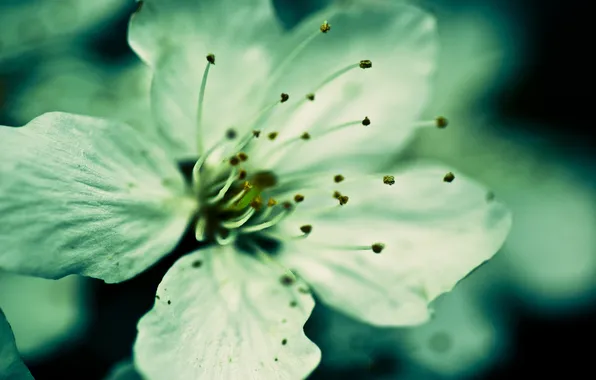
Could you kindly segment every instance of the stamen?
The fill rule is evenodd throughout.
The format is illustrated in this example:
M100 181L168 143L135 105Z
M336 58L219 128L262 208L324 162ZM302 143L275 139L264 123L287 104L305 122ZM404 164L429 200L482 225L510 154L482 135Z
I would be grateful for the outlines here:
M360 62L355 64L351 64L335 72L326 78L315 87L311 92L294 104L294 106L290 108L288 112L292 113L301 106L307 101L314 101L315 97L315 94L328 84L330 83L344 74L356 68L360 68Z
M307 132L305 132L299 137L303 140L309 140L311 137L309 133Z
M236 218L232 219L229 219L221 222L221 226L227 229L232 230L240 227L246 223L254 214L256 211L256 209L252 207L248 207L245 212Z
M235 240L237 234L233 229L232 231L226 230L220 230L215 235L215 239L218 244L222 246L227 245L231 243Z
M383 177L383 183L388 185L392 185L395 184L395 177L393 176L387 175Z
M269 85L268 87L278 82L278 81L285 71L288 65L293 62L300 53L317 37L323 33L323 34L327 33L330 29L330 25L325 21L318 30L310 35L293 49L290 53L286 55L285 59L276 67L273 73L268 81ZM323 27L326 23L329 29ZM328 29L324 32L323 29Z
M443 180L444 182L451 183L455 178L454 174L452 172L448 172L444 177Z
M266 107L254 118L252 122L248 124L250 127L251 132L246 133L245 135L238 144L235 149L235 151L239 151L243 149L253 138L257 138L261 135L261 130L254 130L254 126L260 125L269 115L274 108L279 104L283 103L289 99L283 96L285 95L289 97L287 94L282 94L281 99L272 104Z
M238 175L238 179L240 180L242 180L246 179L247 175L247 171L243 169L242 171L241 169Z
M304 196L300 194L296 194L294 197L294 201L297 203L299 203L303 202L305 198Z
M199 93L197 113L197 146L199 154L203 153L202 128L202 118L204 102L204 98L207 81L208 76L211 65L213 65L215 61L215 57L212 53L206 56L208 62L205 68L203 76Z
M361 124L362 122L362 125L367 126L371 124L371 122L369 118L367 117L366 117L362 120Z
M209 199L207 199L206 203L211 205L215 204L220 201L225 197L225 195L232 185L234 183L237 170L236 168L232 168L228 177L224 185L220 190L217 195Z
M267 205L270 208L276 205L277 205L278 202L273 198L269 198Z
M237 156L239 160L243 161L244 162L248 160L248 155L246 153L242 152L239 152Z
M269 221L258 224L240 228L239 233L251 233L260 231L271 227L277 224L287 216L291 213L286 208L278 213L275 217L271 218Z
M229 161L230 165L235 166L237 166L240 162L240 158L236 157L238 156L234 156L229 159Z
M378 254L381 253L385 246L383 243L373 243L371 247L373 252Z
M225 203L223 209L228 209L230 208L242 199L250 189L251 188L244 187L241 191Z
M334 181L335 183L339 183L343 181L345 178L345 177L339 174L334 176Z
M342 205L342 206L348 203L349 199L349 197L344 195L340 195L337 199L338 199L340 205Z
M258 211L262 208L263 204L262 197L259 195L253 199L250 203L250 206L257 211Z
M207 218L203 217L202 217L197 220L197 223L195 227L195 239L200 242L205 241L206 239Z
M281 94L281 98L280 102L283 103L285 102L289 99L289 95L287 93L283 93Z
M432 120L430 120L420 121L413 124L413 127L422 128L430 127L442 129L446 128L449 124L448 119L442 116L439 116Z
M305 234L310 234L312 231L312 225L304 225L300 227L300 230Z
M272 132L268 134L268 138L273 141L274 140L277 138L278 134L278 132Z
M320 31L323 33L327 33L331 30L331 26L326 19L321 25L320 27Z
M372 61L368 60L361 60L359 64L359 67L363 69L371 68L372 66Z

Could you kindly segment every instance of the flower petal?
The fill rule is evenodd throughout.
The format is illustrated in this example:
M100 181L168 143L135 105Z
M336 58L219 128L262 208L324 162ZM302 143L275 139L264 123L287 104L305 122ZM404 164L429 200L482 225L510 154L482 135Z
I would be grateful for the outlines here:
M278 164L278 168L288 171L314 166L318 168L341 163L342 167L351 166L370 167L371 160L381 163L406 142L415 129L414 125L428 98L431 76L434 71L436 43L435 20L419 8L400 2L370 1L352 1L353 5L327 9L309 18L285 44L291 48L318 31L322 22L327 19L332 28L327 34L320 33L290 65L273 88L274 92L287 92L291 96L286 109L295 110L293 102L302 102L295 112L279 113L279 119L273 118L271 124L281 129L277 140L279 144L308 132L312 139L293 143L289 157ZM362 60L371 60L373 67L365 69L357 67L335 79L320 90L315 88L332 74L349 65L357 64ZM318 137L323 130L355 120L355 125ZM307 101L304 96L314 92L315 101ZM367 116L372 123L366 127L360 123ZM358 160L353 160L353 155L360 155Z
M312 232L305 239L290 239L280 258L284 265L297 271L318 293L322 300L358 319L377 325L395 325L420 323L428 318L427 304L442 293L451 290L459 280L495 253L501 246L510 228L510 214L504 206L495 200L487 201L485 190L458 174L452 183L443 182L443 177L448 170L435 167L414 167L396 174L394 186L384 184L382 175L363 181L347 179L340 184L334 184L336 189L350 197L347 205L331 207L333 202L332 191L306 190L304 203L296 208L296 214L287 220L282 227L287 234L299 235L300 225L312 224ZM374 254L371 247L375 243L386 244L381 253ZM314 206L304 208L310 201Z
M146 0L138 12L132 17L129 32L129 43L139 56L153 68L154 74L151 97L154 115L164 134L170 137L180 156L185 158L197 156L197 141L189 136L197 136L197 114L198 96L207 54L215 53L215 64L211 69L207 86L203 119L203 129L200 134L208 147L224 136L226 129L232 127L233 122L246 122L250 112L255 113L258 109L253 97L246 96L260 87L269 70L269 57L264 45L282 31L276 20L269 0L251 0L239 2L234 0Z
M0 268L41 277L57 278L76 273L102 279L108 282L119 282L138 274L171 250L182 235L195 205L193 200L186 197L184 180L171 159L156 145L125 124L63 113L50 113L42 116L19 128L0 127L0 175L2 179L0 185Z
M304 335L303 326L310 314L314 305L312 297L299 280L290 284L281 280L285 270L271 262L264 262L227 246L197 251L178 260L165 276L157 291L156 302L152 310L140 320L138 328L139 332L135 346L135 363L141 374L152 379L164 379L175 378L186 379L209 378L292 379L305 378L316 366L320 359L320 350Z
M1 309L0 311L0 379L12 379L16 380L33 379L29 371L21 359L17 350L13 333Z

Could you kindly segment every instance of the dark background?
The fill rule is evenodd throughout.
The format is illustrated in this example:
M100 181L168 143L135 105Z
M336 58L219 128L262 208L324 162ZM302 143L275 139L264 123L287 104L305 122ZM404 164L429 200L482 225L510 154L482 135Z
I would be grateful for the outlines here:
M525 61L496 97L497 112L504 121L515 120L522 123L499 123L500 127L525 128L527 133L541 137L554 150L573 162L580 162L591 168L594 162L594 90L594 9L592 1L554 0L502 1L508 17L525 32L528 39ZM172 255L139 277L122 284L107 285L95 280L92 286L94 315L89 333L78 345L70 347L45 362L30 364L30 370L37 379L63 378L67 373L70 377L92 379L101 378L115 362L129 357L138 318L152 306L154 292L162 276L175 259ZM538 378L559 373L567 378L584 377L583 373L593 373L594 347L596 340L596 305L576 313L562 315L538 315L513 293L505 296L502 303L509 321L513 342L510 348L510 360L502 362L478 379L506 379L522 376ZM127 65L136 61L126 42L126 28L132 6L107 25L86 32L80 41L90 58L102 60L111 65ZM380 352L370 366L350 368L340 371L327 368L324 362L313 374L312 379L337 378L371 379L378 375L399 378L400 359ZM309 12L320 6L316 1L276 0L275 4L285 25L290 28ZM38 63L33 55L26 65L10 68L2 77L6 88L17 88ZM307 325L307 333L317 342L316 336L324 331L324 323L317 323L322 307L318 305L313 317ZM0 123L11 123L0 111ZM455 7L470 0L453 1Z

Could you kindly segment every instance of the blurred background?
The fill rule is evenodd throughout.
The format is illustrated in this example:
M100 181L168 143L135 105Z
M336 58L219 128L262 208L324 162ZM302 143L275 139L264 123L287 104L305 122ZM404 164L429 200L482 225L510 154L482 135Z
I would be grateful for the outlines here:
M591 370L596 336L596 178L591 91L594 87L594 35L592 2L553 0L411 0L437 15L442 50L435 93L427 112L429 116L446 115L451 125L443 131L422 130L396 160L432 159L441 161L482 182L514 210L514 228L500 253L461 282L454 291L435 300L436 318L426 325L408 329L381 329L365 326L318 304L306 327L307 335L323 349L323 362L310 378L403 379L502 379L525 375L539 377L561 372L568 378L582 377ZM151 77L128 47L126 40L127 22L135 7L134 0L0 0L0 125L21 125L43 112L58 110L115 118L134 124L144 122L148 114L147 92ZM129 359L137 321L152 305L157 284L171 263L167 259L143 275L121 284L107 285L99 281L74 277L51 281L0 273L0 306L13 328L19 349L36 380L60 378L66 375L88 379L104 379L116 363ZM325 6L327 0L273 0L281 23L289 30L308 14Z

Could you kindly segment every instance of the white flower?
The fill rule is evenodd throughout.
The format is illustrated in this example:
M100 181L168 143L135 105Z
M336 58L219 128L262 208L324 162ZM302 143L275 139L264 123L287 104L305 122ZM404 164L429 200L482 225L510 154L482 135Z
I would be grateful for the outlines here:
M410 5L377 3L363 8L354 3L313 16L287 38L281 38L268 0L200 2L186 0L146 1L132 18L129 35L132 47L154 71L151 95L156 128L133 129L122 123L60 113L45 114L21 128L0 130L1 152L0 267L46 277L78 273L116 283L132 277L172 250L190 223L195 238L207 245L177 260L158 288L154 308L140 321L135 351L135 365L146 378L299 378L307 376L321 359L319 349L304 335L302 328L314 305L307 282L324 302L362 321L381 326L417 324L429 319L428 303L494 254L503 242L510 225L510 214L499 202L486 200L486 191L457 174L455 179L446 169L419 165L384 174L381 169L417 126L429 123L415 121L427 96L435 47L434 19ZM190 161L193 174L186 179L179 168Z
M1 309L0 311L0 379L5 379L24 380L33 379L29 371L22 361L17 350L12 331Z

